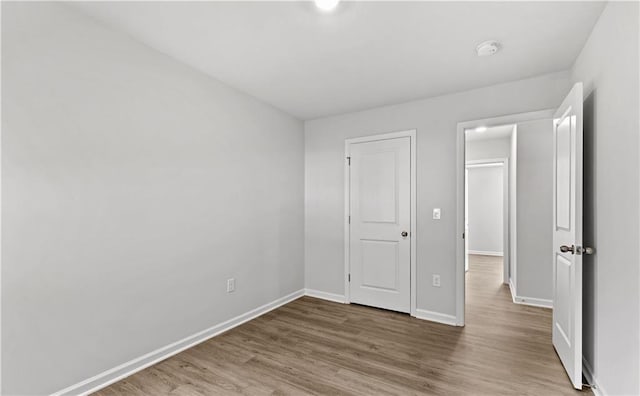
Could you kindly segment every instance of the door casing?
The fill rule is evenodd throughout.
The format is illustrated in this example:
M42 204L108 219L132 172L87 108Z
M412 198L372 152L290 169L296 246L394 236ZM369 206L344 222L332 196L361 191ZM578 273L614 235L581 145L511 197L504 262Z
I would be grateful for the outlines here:
M350 187L351 183L349 162L351 145L356 143L371 142L406 137L410 138L410 219L411 224L409 237L410 241L410 315L415 317L417 308L416 267L417 192L416 163L416 129L408 130L347 139L345 139L344 186L345 195L344 206L344 273L345 303L350 303L350 284L349 280L350 268L350 225L349 221L350 211Z

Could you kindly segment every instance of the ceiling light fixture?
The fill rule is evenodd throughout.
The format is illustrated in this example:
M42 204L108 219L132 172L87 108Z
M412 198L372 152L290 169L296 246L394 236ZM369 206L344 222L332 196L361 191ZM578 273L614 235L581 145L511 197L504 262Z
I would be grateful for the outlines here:
M337 6L340 0L314 0L316 7L322 11L327 12L333 11Z
M499 51L500 47L500 43L495 40L490 40L479 44L476 48L477 55L480 57L484 57L493 55Z
M487 131L487 127L485 126L480 126L475 128L475 132L482 133L486 131Z

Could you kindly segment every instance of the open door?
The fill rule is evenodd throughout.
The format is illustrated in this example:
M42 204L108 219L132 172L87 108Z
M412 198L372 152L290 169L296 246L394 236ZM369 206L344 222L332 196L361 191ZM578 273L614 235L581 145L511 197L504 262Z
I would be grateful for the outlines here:
M554 144L553 233L553 325L552 337L553 344L575 389L582 389L582 254L586 251L582 246L583 142L583 90L582 83L576 83L554 115Z

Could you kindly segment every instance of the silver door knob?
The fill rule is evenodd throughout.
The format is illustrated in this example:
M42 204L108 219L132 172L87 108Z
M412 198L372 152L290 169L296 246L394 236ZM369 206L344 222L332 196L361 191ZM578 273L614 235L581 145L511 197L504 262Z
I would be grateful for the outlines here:
M573 245L570 246L572 247L565 246L567 245L563 245L561 246L560 247L560 251L564 253L570 252L571 254L575 254L575 246Z
M401 236L406 238L408 236L408 232L406 231L402 231L401 234Z
M595 253L595 250L593 248L589 247L582 247L581 250L583 255L591 255Z

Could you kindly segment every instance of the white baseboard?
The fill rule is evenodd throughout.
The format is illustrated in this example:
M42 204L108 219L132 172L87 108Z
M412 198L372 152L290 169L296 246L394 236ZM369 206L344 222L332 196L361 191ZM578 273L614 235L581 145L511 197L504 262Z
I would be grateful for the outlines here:
M346 303L346 299L344 295L335 294L311 289L305 289L305 295L308 296L325 300L341 303Z
M598 383L593 373L593 369L583 356L582 362L583 368L583 372L584 376L588 383L591 387L591 389L595 396L604 396L608 394Z
M455 316L430 311L426 310L416 309L416 313L415 317L419 319L432 321L449 325L457 326L457 320ZM344 295L335 294L311 289L305 289L305 295L334 302L342 303L346 303L346 299Z
M415 317L419 319L427 320L453 326L457 326L457 320L456 316L420 309L416 309L416 313Z
M548 299L542 299L517 295L516 289L511 279L509 279L509 285L511 293L513 303L517 304L526 305L537 307L548 308L553 308L553 301Z
M504 255L503 252L493 251L486 251L472 250L468 250L468 254L477 255L496 256L498 256L502 257Z
M512 301L517 304L527 305L536 307L549 308L549 309L553 308L553 304L552 300L535 298L523 296L515 296Z
M146 368L207 340L266 313L292 301L304 295L306 290L301 289L236 317L163 347L92 377L54 393L52 396L77 395L86 395L94 392Z
M509 279L509 283L508 283L512 298L513 302L516 303L515 298L516 294L517 296L516 288L511 277Z

